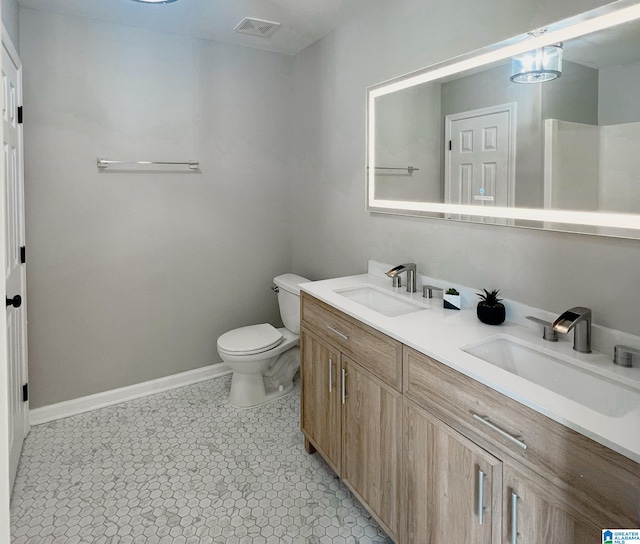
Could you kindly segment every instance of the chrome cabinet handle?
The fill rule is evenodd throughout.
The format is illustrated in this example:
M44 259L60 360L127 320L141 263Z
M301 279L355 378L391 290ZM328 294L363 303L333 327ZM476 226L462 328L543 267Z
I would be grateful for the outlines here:
M342 388L341 395L342 405L346 404L346 396L347 398L346 389L346 381L347 373L344 367L342 369Z
M478 491L477 498L478 502L477 506L478 512L478 521L479 525L483 525L484 506L483 495L484 481L486 474L480 469L478 469L477 478Z
M329 367L329 393L333 392L332 391L332 365L333 367L332 359L330 358L328 359Z
M327 328L334 333L346 341L348 341L348 336L344 334L332 327L328 325L327 324Z
M473 418L478 421L489 427L500 435L509 440L519 447L525 450L527 449L527 445L524 442L521 436L517 437L509 433L495 424L490 420L489 416L481 416L475 413L472 413Z
M517 528L517 506L519 498L515 492L512 492L511 497L511 544L517 544L518 531Z

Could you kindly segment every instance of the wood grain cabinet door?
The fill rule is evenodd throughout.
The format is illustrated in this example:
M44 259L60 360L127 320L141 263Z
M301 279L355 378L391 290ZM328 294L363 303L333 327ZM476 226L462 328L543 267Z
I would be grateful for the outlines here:
M500 532L502 480L502 462L421 408L405 399L404 404L404 417L405 431L403 448L406 515L405 543L410 544L441 544L445 542L471 544L500 544Z
M301 405L301 429L311 441L314 447L319 450L335 472L340 476L341 472L341 384L339 375L341 370L341 355L339 351L313 336L303 329L301 335L301 384L302 388Z
M402 398L400 393L343 355L344 383L344 397L342 426L343 432L343 451L342 478L361 500L367 504L383 527L395 541L399 542L399 533L401 525L401 494Z
M503 542L510 544L580 544L597 543L602 541L602 530L608 527L600 527L574 513L567 503L563 501L561 490L539 477L535 479L526 476L523 472L505 463L503 468L504 496L503 525Z

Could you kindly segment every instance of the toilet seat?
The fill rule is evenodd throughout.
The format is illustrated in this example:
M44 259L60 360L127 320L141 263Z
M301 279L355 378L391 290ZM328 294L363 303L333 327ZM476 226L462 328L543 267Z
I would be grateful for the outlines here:
M269 324L259 324L238 328L225 333L219 337L217 343L219 350L235 355L251 355L261 353L269 350L277 346L282 342L284 337L276 328Z

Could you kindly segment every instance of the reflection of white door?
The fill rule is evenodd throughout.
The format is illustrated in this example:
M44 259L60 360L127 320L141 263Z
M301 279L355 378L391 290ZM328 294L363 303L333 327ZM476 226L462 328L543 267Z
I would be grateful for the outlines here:
M447 159L445 163L445 203L481 206L513 206L515 201L515 127L516 105L512 103L503 105L449 115L445 119L445 143L447 151ZM488 218L492 223L496 220Z
M7 329L6 333L8 370L9 444L10 485L13 485L23 441L29 429L28 416L28 404L25 400L26 392L23 388L27 382L26 309L26 276L22 248L24 244L24 197L22 157L22 130L17 109L21 102L21 63L14 48L3 29L2 42L2 69L3 101L2 105L5 202L5 268L7 303L6 309Z

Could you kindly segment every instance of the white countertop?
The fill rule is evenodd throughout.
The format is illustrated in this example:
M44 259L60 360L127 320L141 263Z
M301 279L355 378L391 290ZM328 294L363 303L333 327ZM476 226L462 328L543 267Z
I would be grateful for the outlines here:
M584 367L640 390L640 368L621 368L613 364L610 356L602 353L580 354L572 350L573 333L554 343L543 341L540 329L508 320L500 326L485 325L477 319L475 309L469 308L458 311L442 309L442 298L425 299L419 287L418 293L407 293L404 287L394 290L389 279L370 274L363 274L301 284L302 290L406 345L466 375L635 461L640 463L640 406L620 417L609 417L462 351L461 347L501 334L507 334L574 360ZM342 290L364 285L372 285L424 306L425 310L394 317L387 317L336 292Z

